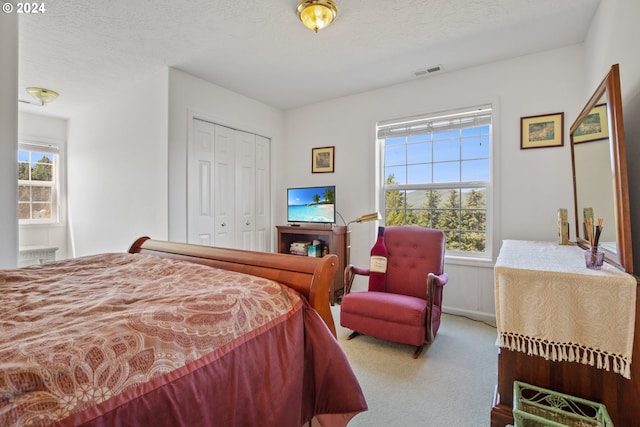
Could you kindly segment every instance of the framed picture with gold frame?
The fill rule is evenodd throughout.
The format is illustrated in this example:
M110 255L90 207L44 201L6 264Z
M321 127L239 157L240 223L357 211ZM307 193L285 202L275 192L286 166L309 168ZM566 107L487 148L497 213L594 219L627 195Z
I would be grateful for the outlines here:
M335 149L334 145L329 147L321 147L312 149L312 173L333 173L334 171Z
M552 147L564 146L564 113L552 113L554 114L524 117L521 118L521 149Z
M589 113L578 127L573 134L573 143L580 143L609 138L609 134L607 110L607 104L601 104L595 106Z

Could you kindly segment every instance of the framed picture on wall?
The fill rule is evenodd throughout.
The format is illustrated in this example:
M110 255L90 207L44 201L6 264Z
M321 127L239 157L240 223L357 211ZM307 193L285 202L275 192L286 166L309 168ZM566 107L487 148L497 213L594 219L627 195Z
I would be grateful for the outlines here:
M552 114L524 117L521 118L521 149L552 147L562 146L564 143L564 133L563 124L564 113L556 113Z
M589 113L578 127L573 134L573 143L579 143L592 141L609 138L609 135L607 109L607 104L601 104L595 106Z
M335 146L329 147L312 148L312 173L330 173L334 172L334 156Z

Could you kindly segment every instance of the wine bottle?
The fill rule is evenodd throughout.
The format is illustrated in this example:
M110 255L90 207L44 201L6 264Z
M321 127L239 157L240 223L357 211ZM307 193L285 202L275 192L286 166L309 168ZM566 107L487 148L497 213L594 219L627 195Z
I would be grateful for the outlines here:
M385 291L386 285L387 257L387 250L384 241L384 235L385 227L381 226L378 229L378 236L376 242L372 248L370 254L370 258L369 291L378 291L382 292Z

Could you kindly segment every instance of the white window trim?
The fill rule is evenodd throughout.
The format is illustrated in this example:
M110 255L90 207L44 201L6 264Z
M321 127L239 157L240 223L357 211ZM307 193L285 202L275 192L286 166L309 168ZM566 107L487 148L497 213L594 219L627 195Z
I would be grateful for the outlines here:
M489 160L490 164L490 179L486 187L487 225L485 252L479 253L447 250L445 254L445 261L454 264L486 267L493 266L496 244L499 234L498 224L499 224L497 188L499 184L497 180L498 175L496 157L496 149L498 138L496 131L499 127L499 105L497 101L485 102L477 105L488 106L492 109L491 120ZM378 121L374 124L375 152L375 181L376 205L383 218L382 222L384 223L385 213L385 180L384 171L384 145L383 140L378 138L377 127L381 125L405 120L408 123L421 118L430 118L449 115L458 112L470 111L477 107L472 106L467 108L458 108L454 110L437 112L417 115L398 119Z
M19 219L19 227L44 227L60 226L64 225L63 211L61 200L63 200L62 194L63 190L62 180L63 158L63 144L57 141L53 141L44 139L36 139L20 137L18 140L18 150L33 151L53 154L57 162L54 168L54 181L51 182L54 189L52 193L52 208L55 209L55 219Z

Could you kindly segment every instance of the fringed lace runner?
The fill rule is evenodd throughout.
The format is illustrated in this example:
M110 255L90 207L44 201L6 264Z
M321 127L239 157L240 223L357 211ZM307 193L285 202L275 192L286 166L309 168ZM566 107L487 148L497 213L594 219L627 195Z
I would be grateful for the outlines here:
M585 267L582 250L574 246L561 246L550 242L508 241L503 243L495 268L496 319L498 331L497 346L554 361L578 362L617 373L626 378L630 378L635 319L636 281L632 276L605 264L602 270L590 270Z
M620 355L611 354L581 345L568 343L554 343L534 338L506 333L502 333L498 335L496 345L503 348L524 353L530 356L539 356L548 360L562 362L562 361L575 362L597 367L599 369L612 370L626 378L630 378L630 373L631 359Z

